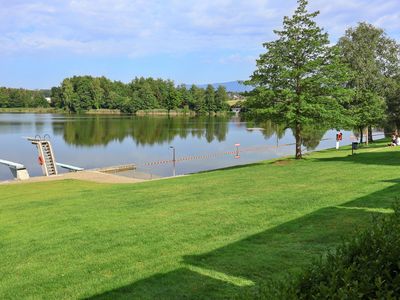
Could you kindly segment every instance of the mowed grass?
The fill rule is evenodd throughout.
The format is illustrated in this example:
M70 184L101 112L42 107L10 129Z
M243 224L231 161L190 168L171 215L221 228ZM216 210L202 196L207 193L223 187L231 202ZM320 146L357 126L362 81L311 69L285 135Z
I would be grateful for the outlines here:
M390 213L393 202L400 194L400 151L396 148L384 147L385 141L357 152L356 156L349 156L349 149L323 151L309 155L302 161L287 159L256 164L177 178L130 185L108 185L69 180L54 182L0 186L0 299L40 298L53 299L74 298L113 299L117 298L136 299L213 299L238 297L268 280L281 278L292 272L296 273L314 258L334 247L344 238L355 234L355 230L369 226L373 214Z

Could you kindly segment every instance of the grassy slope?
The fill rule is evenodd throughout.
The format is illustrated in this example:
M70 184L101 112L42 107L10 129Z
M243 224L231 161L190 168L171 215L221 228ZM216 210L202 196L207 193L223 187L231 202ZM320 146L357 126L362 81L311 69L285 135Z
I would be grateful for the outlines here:
M40 108L29 108L22 107L18 108L0 108L0 113L61 113L66 112L61 109L53 108L54 107Z
M358 155L349 158L349 150L327 151L313 154L304 161L289 160L276 163L269 162L173 179L130 185L103 185L76 181L0 186L0 298L44 297L49 298L76 298L80 297L107 298L123 297L131 298L222 298L231 297L247 290L269 278L277 278L291 271L297 271L314 257L340 242L342 236L354 234L354 228L368 225L372 214L387 212L396 196L400 194L399 176L400 152L395 148L360 150Z

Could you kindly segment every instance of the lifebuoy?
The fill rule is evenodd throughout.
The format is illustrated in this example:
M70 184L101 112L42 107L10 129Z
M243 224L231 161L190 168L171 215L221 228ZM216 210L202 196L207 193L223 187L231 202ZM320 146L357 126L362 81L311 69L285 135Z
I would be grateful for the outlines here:
M42 156L39 156L38 159L39 164L42 165L44 164L44 160Z

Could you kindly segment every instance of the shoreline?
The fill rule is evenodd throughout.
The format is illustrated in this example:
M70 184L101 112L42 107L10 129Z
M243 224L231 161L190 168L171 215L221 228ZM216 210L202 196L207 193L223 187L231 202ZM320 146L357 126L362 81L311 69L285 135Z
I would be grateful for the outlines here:
M135 113L124 113L117 109L116 110L108 109L90 110L77 113L68 112L62 109L50 107L51 108L20 108L0 108L0 113L36 113L40 114L45 113L64 114L75 115L112 115L121 116L125 115L134 116L148 116L146 115L155 116L198 116L205 115L218 116L222 116L231 114L230 111L207 113L207 112L199 114L193 111L173 110L169 111L160 109L148 110L140 110Z
M121 172L111 172L107 171L108 167L89 169L77 172L71 172L61 173L54 176L33 176L26 180L18 180L14 179L4 180L0 180L0 185L29 183L53 181L71 179L103 183L134 183L147 182L157 180L162 180L204 174L212 172L219 172L242 167L248 167L259 163L277 165L285 165L293 161L296 161L293 155L286 155L284 156L249 163L241 165L235 165L185 174L174 176L153 177L152 174L150 179L122 175ZM389 148L382 145L388 139L384 138L374 140L378 144L360 147L357 151L363 153L369 153L378 151L387 148ZM320 154L338 151L351 151L351 145L343 145L340 150L337 150L333 147L314 151L306 152L302 155L305 157L309 157L316 154ZM148 175L150 174L139 172L142 174Z
M47 108L29 108L21 107L19 108L0 108L0 113L61 113L59 114L67 113L64 110L56 108L51 107Z

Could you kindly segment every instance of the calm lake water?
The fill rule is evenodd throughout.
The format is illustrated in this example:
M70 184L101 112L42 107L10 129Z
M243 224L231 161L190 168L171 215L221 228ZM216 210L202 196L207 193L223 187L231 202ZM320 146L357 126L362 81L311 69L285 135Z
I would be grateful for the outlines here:
M256 125L262 129L248 130L257 126L251 123L242 122L239 117L203 117L129 116L105 116L46 114L18 114L0 113L0 159L17 162L25 165L31 176L41 175L41 169L37 160L38 155L35 146L23 138L48 134L52 143L56 161L85 168L95 168L127 164L137 164L137 172L124 175L139 177L171 176L173 171L172 163L159 163L148 165L147 163L173 159L171 146L175 147L177 160L186 159L176 163L176 175L184 174L248 163L279 157L294 153L294 145L284 146L295 141L290 129L284 130L280 127L269 122ZM324 130L320 128L307 130L304 143L307 150L324 149L334 147L336 130ZM0 180L10 180L12 176L9 168L0 164ZM343 131L344 139L343 144L350 144L352 132ZM225 154L236 150L236 143L239 143L240 159L231 153Z

